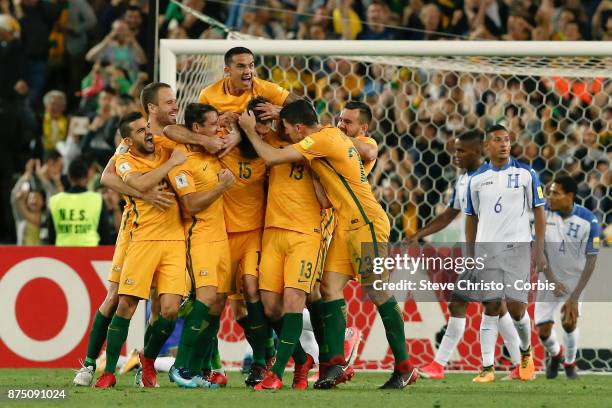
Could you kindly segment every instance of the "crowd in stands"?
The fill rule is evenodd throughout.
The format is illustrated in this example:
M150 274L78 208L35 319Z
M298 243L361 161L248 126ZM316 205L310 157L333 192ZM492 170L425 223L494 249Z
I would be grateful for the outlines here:
M260 75L314 101L324 123L334 123L343 103L351 98L368 101L375 114L373 134L381 145L379 160L371 179L393 222L393 240L401 240L441 209L441 197L447 194L456 172L452 164L453 136L473 126L483 127L502 117L517 137L512 154L533 165L545 183L554 172L567 171L580 182L580 199L600 217L607 238L612 237L611 191L612 83L610 78L581 79L508 77L419 70L381 64L367 64L340 59L280 57L260 60ZM0 151L0 243L44 244L45 207L50 196L66 187L66 168L77 155L90 164L90 188L102 190L111 225L118 226L121 200L117 194L100 186L99 175L118 143L116 128L120 116L138 108L138 94L153 74L155 26L147 0L0 0ZM612 0L238 0L230 2L211 0L181 0L182 5L206 15L241 33L274 39L361 40L583 40L612 41ZM224 30L187 12L176 3L160 0L159 38L223 38Z

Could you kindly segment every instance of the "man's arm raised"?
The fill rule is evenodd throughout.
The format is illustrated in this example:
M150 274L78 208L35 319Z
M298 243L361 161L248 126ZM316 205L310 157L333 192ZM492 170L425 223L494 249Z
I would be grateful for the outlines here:
M375 145L361 141L356 139L352 139L354 145L360 155L363 162L369 162L377 159L378 155L378 149Z
M253 145L259 156L263 159L267 166L271 166L286 163L299 161L303 160L303 156L296 150L292 146L288 146L282 149L275 148L264 142L255 130L255 125L256 121L255 116L252 112L246 111L240 116L239 123L240 125Z
M214 154L218 153L220 150L224 149L227 142L225 139L215 136L208 136L196 133L191 131L182 125L168 125L163 130L164 135L175 142L183 144L194 144L203 146L209 153Z
M102 185L124 195L143 199L158 209L162 210L170 206L174 202L173 198L174 194L170 192L162 191L156 186L156 187L148 191L143 192L126 184L116 172L115 167L115 160L111 158L104 169L100 180Z
M166 176L172 168L185 162L186 158L185 154L179 150L174 149L171 156L167 161L157 168L145 174L137 173L131 173L126 176L125 181L128 185L134 188L139 188L146 191L151 189L158 185Z

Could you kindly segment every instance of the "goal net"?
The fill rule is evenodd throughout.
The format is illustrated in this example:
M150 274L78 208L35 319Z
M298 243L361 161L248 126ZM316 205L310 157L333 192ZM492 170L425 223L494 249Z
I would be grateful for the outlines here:
M298 95L311 98L323 124L334 124L345 102L352 99L365 101L373 110L374 120L370 128L380 147L378 162L370 177L373 190L391 219L391 242L399 242L413 233L447 206L457 171L452 161L454 137L471 128L483 129L492 124L502 122L514 133L512 156L531 164L545 185L559 172L568 172L580 182L578 200L597 215L604 230L611 222L609 151L612 132L612 43L430 42L284 41L254 40L232 33L229 40L161 40L160 79L177 88L181 113L187 103L196 101L201 88L223 77L223 53L233 46L244 46L254 51L258 76L276 83ZM409 351L414 362L419 365L431 361L443 333L448 316L447 304L433 299L429 302L403 302ZM359 301L359 287L351 284L346 290L349 325L360 328L364 335L356 365L358 369L386 369L392 367L392 356L387 344L382 323L373 305ZM578 364L581 369L612 371L611 328L598 323L609 320L612 303L590 303L583 304ZM480 368L480 348L478 342L481 308L472 303L468 309L466 333L448 367L457 370L476 370ZM222 357L227 365L238 365L243 357L242 331L225 313L220 337ZM459 217L449 227L431 237L432 242L461 242L463 220ZM532 342L538 367L543 368L544 351L534 329ZM500 339L497 362L502 367L510 366ZM597 272L605 273L605 259L600 259Z

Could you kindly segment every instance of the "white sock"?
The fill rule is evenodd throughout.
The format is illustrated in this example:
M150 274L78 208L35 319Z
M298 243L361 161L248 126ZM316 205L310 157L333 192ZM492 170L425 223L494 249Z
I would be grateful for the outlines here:
M520 348L524 351L528 349L531 345L531 322L530 317L527 311L525 311L523 317L519 321L513 320L514 325L520 339Z
M496 343L498 335L498 316L490 316L483 313L480 329L480 338L483 366L486 367L493 366L494 363Z
M456 348L463 335L465 330L466 318L451 317L449 319L445 333L436 354L434 361L443 366L446 366L451 355Z
M499 332L503 339L505 345L508 350L510 355L510 359L513 365L520 363L521 356L519 348L519 344L520 340L516 329L508 312L503 315L504 316L499 316L498 322Z
M305 308L303 311L303 327L302 332L300 336L300 342L304 350L313 357L314 361L318 363L318 353L319 355L318 345L315 338L310 317L309 311Z
M578 346L579 329L575 327L575 330L570 333L564 332L564 343L566 348L565 351L565 363L570 364L575 362Z
M555 330L554 331L554 327L551 331L551 335L546 339L542 342L545 348L551 356L556 356L559 354L560 350L560 343L558 342Z
M174 357L158 357L155 361L154 365L155 369L159 372L169 372L170 368L174 365L175 359Z
M305 308L303 311L303 330L313 331L309 310Z

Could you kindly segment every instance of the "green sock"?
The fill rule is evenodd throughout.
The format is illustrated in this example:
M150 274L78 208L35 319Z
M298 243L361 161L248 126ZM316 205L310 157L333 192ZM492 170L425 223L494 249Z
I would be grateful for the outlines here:
M89 335L88 345L86 358L84 364L86 366L93 366L95 371L96 365L96 360L99 355L107 335L107 330L112 318L109 318L105 316L98 310L95 315Z
M209 325L204 332L204 336L206 343L204 349L203 357L200 362L200 368L204 370L208 370L212 369L212 359L215 352L215 348L217 348L216 339L220 324L220 315L209 315Z
M270 324L268 324L267 335L265 349L266 360L276 355L276 350L273 330Z
M386 336L394 356L396 365L406 361L408 358L404 328L404 322L401 309L395 298L392 297L377 309L382 319L383 324L385 328Z
M318 345L319 349L319 362L327 362L329 359L328 347L325 342L323 321L322 317L323 313L324 304L322 300L318 300L310 305L308 308L310 312L310 317L314 335Z
M202 324L205 318L207 317L209 309L205 304L197 300L196 299L193 303L192 309L185 319L179 343L176 359L174 365L178 368L183 368L188 366L192 352L196 344L197 339L202 329Z
M117 362L121 352L121 349L127 337L130 321L130 319L126 319L118 316L115 314L112 319L110 324L108 327L107 337L106 362L105 372L114 373L116 369Z
M176 321L170 321L160 315L157 320L153 323L151 335L144 349L144 357L155 359L166 341L173 332Z
M333 359L335 364L345 363L344 358L344 338L346 326L346 304L344 299L340 299L328 302L324 302L323 307L324 312L323 316L324 332L324 336L328 349L328 356L330 363Z
M271 370L281 379L283 378L285 368L299 341L303 326L303 313L286 313L282 319L282 327L276 360Z
M218 337L215 337L213 345L211 361L211 369L214 370L219 370L223 367L222 366L220 355L218 347Z
M147 322L147 323L144 336L144 343L142 344L146 345L148 342L153 332L152 326L154 325L150 322Z
M203 320L202 325L202 329L197 337L195 346L193 350L188 363L188 367L191 371L198 372L201 370L202 361L210 345L208 334L211 332L209 328L210 324L209 320L211 315L208 315L206 319Z
M262 366L266 366L266 348L268 337L268 324L264 312L263 304L259 301L255 303L246 302L247 312L248 310L247 318L253 352L253 363Z
M307 360L307 354L305 350L303 348L300 342L298 336L298 341L295 346L294 352L292 354L295 364L300 365L304 364ZM301 332L300 330L300 334L301 336Z

